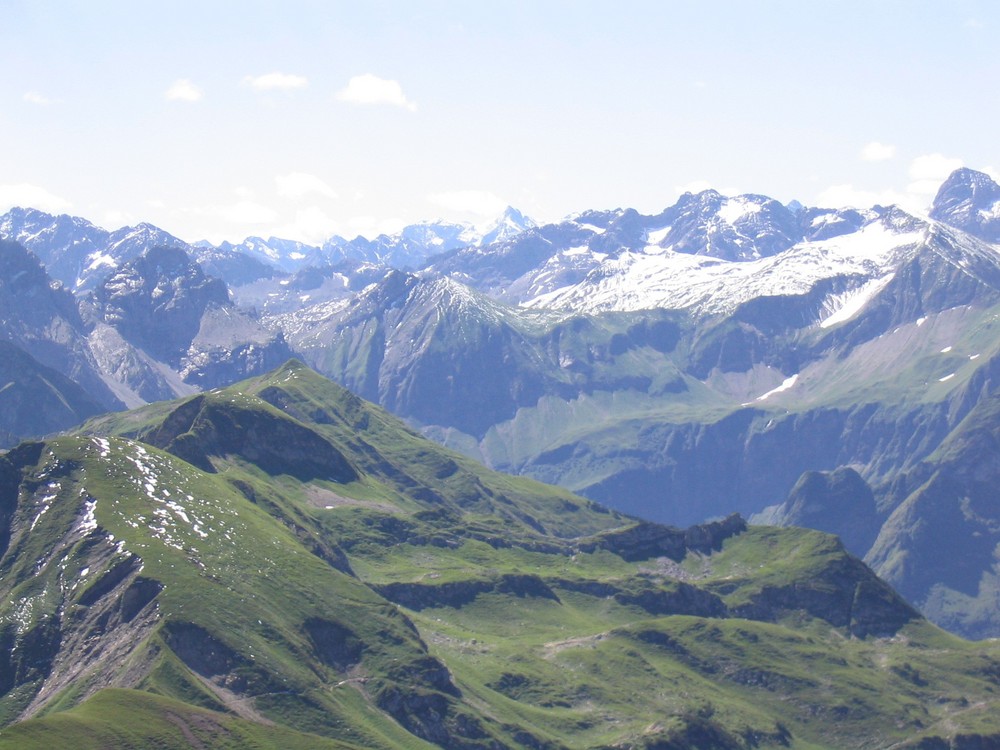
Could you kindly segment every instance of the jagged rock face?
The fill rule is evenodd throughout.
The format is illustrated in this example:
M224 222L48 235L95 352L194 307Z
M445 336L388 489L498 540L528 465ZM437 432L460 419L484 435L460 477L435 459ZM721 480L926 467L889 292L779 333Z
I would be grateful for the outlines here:
M15 208L0 218L0 236L18 241L38 256L46 266L48 273L78 294L94 290L100 282L123 263L136 257L148 248L158 245L180 247L187 247L181 240L158 228L146 223L109 232L81 218L63 215L55 216L31 209Z
M664 247L671 246L679 252L701 255L732 261L744 261L773 255L789 248L801 238L798 222L790 210L773 199L757 195L744 195L728 199L711 189L697 194L686 194L672 207L651 222L660 226L669 226L670 230L659 244Z
M103 264L100 262L101 252L107 243L108 233L83 219L64 215L54 216L33 209L14 208L0 219L0 236L19 242L34 253L44 262L49 273L69 288L73 288L77 280L93 265L93 271L98 271ZM105 265L105 271L112 270Z
M1000 242L1000 187L987 174L969 169L963 168L953 172L940 188L934 200L930 214L931 218L938 220L990 242Z
M72 295L49 277L36 256L17 243L0 241L0 336L27 353L40 364L49 367L78 384L91 398L106 409L122 408L124 404L111 391L102 379L99 367L92 356L87 339L87 330L76 301Z
M229 303L227 287L221 280L206 276L200 267L191 261L185 252L177 248L156 247L124 266L105 280L95 295L104 320L118 330L127 341L176 366L199 330L203 314L210 305L223 306Z
M64 326L79 331L84 327L73 296L50 278L37 257L15 242L0 241L0 325L5 336L15 340L20 336L30 335L40 329Z

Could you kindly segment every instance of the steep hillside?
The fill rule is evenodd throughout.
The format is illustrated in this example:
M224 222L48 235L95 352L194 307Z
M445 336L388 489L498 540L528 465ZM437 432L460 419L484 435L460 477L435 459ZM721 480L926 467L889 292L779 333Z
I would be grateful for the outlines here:
M96 402L79 386L51 368L46 367L22 350L0 339L0 448L10 448L26 435L45 435L75 426L87 418L104 411L104 407Z
M22 445L0 459L0 664L0 747L157 747L580 748L882 747L998 739L995 693L1000 653L994 644L967 644L934 628L829 535L794 529L749 528L738 516L684 531L624 517L557 489L491 472L414 434L393 417L292 361L269 375L193 397L99 418L75 436Z
M123 408L125 404L115 391L113 380L106 375L95 360L88 339L88 331L75 298L47 273L38 258L17 243L0 240L0 338L22 350L34 359L76 383L106 409Z

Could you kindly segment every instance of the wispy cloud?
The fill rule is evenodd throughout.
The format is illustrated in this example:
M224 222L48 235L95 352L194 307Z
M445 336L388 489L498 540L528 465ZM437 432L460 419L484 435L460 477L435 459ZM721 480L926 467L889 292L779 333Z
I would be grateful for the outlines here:
M398 81L381 78L372 74L364 74L350 78L346 87L337 93L337 99L349 103L367 105L385 104L399 107L416 112L417 104L406 97Z
M203 98L203 91L191 81L188 79L178 79L165 91L164 95L167 100L178 101L197 102Z
M205 215L236 225L249 225L258 226L275 222L278 217L277 212L267 206L251 200L240 200L235 203L209 206L205 209L197 209L194 213Z
M243 83L257 90L263 91L278 90L290 90L306 88L308 85L308 79L302 76L277 72L273 72L257 76L247 76L243 79Z
M299 172L293 172L288 174L275 176L276 189L279 195L286 198L297 199L309 194L316 194L335 200L338 196L335 190L320 178L311 174Z
M279 227L275 231L276 236L287 238L314 244L320 244L331 237L334 233L336 222L323 210L314 206L310 206L296 211L293 220Z
M852 184L836 184L825 189L817 197L817 205L826 208L840 208L844 207L867 208L877 205L897 205L909 212L919 214L925 211L944 180L956 169L964 165L961 159L937 153L920 155L910 163L907 174L909 181L904 190L891 189L875 190L860 188Z
M908 192L918 195L934 195L944 180L955 170L963 166L963 161L958 158L945 156L939 153L932 153L919 156L912 161L909 170L909 176L911 181L907 187Z
M816 201L818 207L827 208L869 208L876 205L901 205L907 208L911 203L907 195L893 190L874 191L858 188L851 184L836 184L825 189L818 195Z
M0 210L6 211L13 207L29 207L51 213L60 213L68 210L72 204L67 200L37 185L26 183L0 185Z
M686 184L675 186L674 189L678 194L691 193L697 194L712 188L712 186L708 181L702 180L696 180Z
M895 146L886 144L877 141L873 141L864 146L861 152L861 158L866 161L874 162L890 160L895 157L896 150Z
M431 194L427 195L427 200L434 204L449 210L470 213L485 217L494 217L502 213L508 204L493 192L478 190L458 190Z
M23 96L23 100L28 103L40 106L45 106L53 103L51 99L35 91L28 91Z

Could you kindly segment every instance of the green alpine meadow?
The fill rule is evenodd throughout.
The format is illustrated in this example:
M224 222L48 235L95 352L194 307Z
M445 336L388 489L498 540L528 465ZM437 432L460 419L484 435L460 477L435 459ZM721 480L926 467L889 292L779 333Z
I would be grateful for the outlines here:
M0 749L269 748L476 749L644 748L649 750L783 748L984 748L1000 746L1000 642L966 642L928 622L832 535L793 527L752 526L735 514L683 530L629 517L554 487L498 473L422 437L386 412L292 360L268 374L227 387L92 419L69 434L15 446L0 461Z

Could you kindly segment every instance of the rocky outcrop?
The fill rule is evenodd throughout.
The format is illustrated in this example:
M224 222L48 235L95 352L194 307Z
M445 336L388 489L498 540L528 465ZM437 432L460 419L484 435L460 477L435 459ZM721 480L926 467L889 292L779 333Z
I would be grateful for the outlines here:
M683 529L642 521L620 530L611 531L577 543L578 548L586 553L599 549L607 550L631 562L665 556L676 561L682 560L689 550L707 553L713 550L718 550L726 539L746 530L746 522L737 514L732 514L722 521L712 522Z
M338 482L350 482L358 478L357 472L340 451L320 435L293 419L263 404L240 405L227 400L201 395L182 403L160 425L141 436L144 441L168 451L206 471L214 472L211 457L237 457L255 464L271 475L287 474L303 481L322 479Z
M481 595L494 592L501 594L511 594L518 597L536 597L559 601L555 592L539 576L520 574L506 574L492 580L465 580L437 584L429 583L392 583L374 586L375 590L389 600L413 610L422 610L426 608L443 607L459 608L472 602Z
M895 635L906 623L920 618L920 614L858 559L851 557L842 551L828 559L825 565L813 570L808 580L798 580L785 583L766 583L748 598L747 603L730 606L731 616L776 622L792 612L803 612L822 620L837 628L844 628L850 635L861 638L872 636L885 637Z

